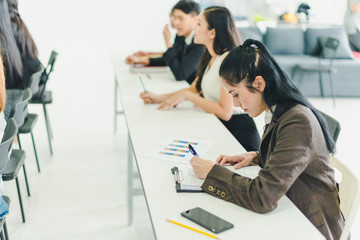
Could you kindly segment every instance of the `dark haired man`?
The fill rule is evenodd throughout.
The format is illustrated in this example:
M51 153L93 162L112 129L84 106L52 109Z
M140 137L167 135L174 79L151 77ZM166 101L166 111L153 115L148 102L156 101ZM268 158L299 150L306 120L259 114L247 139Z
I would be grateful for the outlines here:
M172 46L170 39L170 33L167 27L164 28L164 36L167 47L167 49L161 57L157 58L149 58L147 57L139 58L133 55L126 57L126 63L129 64L140 63L151 66L158 66L165 65L169 66L177 81L178 80L186 80L190 85L196 77L196 67L198 62L204 51L204 46L194 43L193 36L193 31L197 23L198 15L200 12L200 8L197 2L181 0L173 8L171 12L172 22L174 27L177 31L177 33L174 44Z

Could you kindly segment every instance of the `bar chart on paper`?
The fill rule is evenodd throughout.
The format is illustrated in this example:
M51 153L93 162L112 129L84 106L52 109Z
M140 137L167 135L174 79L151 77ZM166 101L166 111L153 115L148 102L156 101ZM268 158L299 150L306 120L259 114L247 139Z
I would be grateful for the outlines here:
M166 160L176 162L188 163L193 156L189 150L187 145L191 144L193 146L200 156L208 150L212 144L211 142L199 140L193 140L181 138L167 138L159 144L152 149L149 153L144 156L146 157L156 159Z

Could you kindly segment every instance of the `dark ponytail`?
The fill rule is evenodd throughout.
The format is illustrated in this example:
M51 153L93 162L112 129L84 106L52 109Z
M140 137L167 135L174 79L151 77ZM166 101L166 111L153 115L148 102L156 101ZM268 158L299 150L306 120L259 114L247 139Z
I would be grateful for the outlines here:
M282 70L266 47L259 41L251 39L247 39L244 44L231 51L221 64L220 71L220 76L224 78L229 85L234 86L245 80L244 85L252 92L256 91L252 84L256 77L257 76L262 76L266 82L266 86L263 93L263 98L270 110L271 110L271 106L278 104L293 103L302 105L308 107L315 115L319 122L324 135L327 147L330 153L335 153L335 144L329 132L326 121L323 117L312 105L289 78L286 73Z

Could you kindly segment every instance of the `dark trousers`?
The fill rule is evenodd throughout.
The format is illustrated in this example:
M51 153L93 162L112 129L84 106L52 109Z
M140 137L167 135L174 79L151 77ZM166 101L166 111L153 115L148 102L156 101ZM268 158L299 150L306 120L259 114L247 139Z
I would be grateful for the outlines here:
M233 115L231 119L228 121L224 121L220 119L220 120L224 125L247 151L258 151L259 149L260 141L260 137L253 119L246 114L240 114L238 115Z

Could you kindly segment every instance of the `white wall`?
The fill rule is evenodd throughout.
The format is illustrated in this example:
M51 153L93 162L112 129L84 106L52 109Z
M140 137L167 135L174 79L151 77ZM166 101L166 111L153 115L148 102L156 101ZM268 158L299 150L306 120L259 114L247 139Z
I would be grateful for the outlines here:
M313 21L318 23L337 24L342 24L347 0L308 0L306 1L296 0L230 0L223 0L222 2L232 11L234 15L244 15L248 17L252 22L254 14L258 13L265 17L271 18L275 20L282 14L286 12L295 13L302 2L307 3L311 8L311 12L313 16ZM198 0L201 1L207 1L205 0Z
M44 61L48 58L51 49L65 48L69 44L77 44L81 48L86 48L90 51L96 51L106 49L110 54L125 53L131 53L138 50L164 50L165 47L162 35L163 26L169 22L169 14L172 7L178 1L174 0L157 0L153 1L135 0L128 1L122 0L92 0L86 1L56 0L46 1L46 4L39 0L33 0L31 1L19 1L19 11L27 24L38 46L41 46L40 51L40 59ZM62 17L55 17L53 12L62 12ZM66 36L61 34L64 27L68 28ZM104 9L104 5L106 5L106 13L100 12L100 9ZM105 26L103 22L112 22L113 24ZM40 38L37 36L44 36L44 31L48 32L46 37ZM119 1L123 2L122 7L119 9ZM94 33L92 35L88 35L89 29ZM42 7L38 8L40 1ZM81 38L81 42L77 41Z

